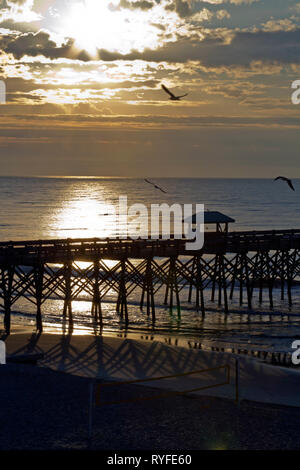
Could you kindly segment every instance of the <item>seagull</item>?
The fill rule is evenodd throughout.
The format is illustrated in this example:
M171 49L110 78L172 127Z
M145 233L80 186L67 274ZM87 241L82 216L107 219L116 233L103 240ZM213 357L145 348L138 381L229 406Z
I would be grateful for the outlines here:
M148 180L149 179L144 179L144 181L153 186L155 187L153 188L159 189L161 192L166 193L168 193L160 187L154 183Z
M274 179L274 181L278 180L282 180L286 182L293 191L295 191L295 189L292 183L291 179L287 178L283 176L278 176L278 177Z
M171 96L170 97L169 99L173 101L180 101L180 99L188 95L188 93L184 94L185 95L176 96L164 85L162 84L161 86L164 91Z

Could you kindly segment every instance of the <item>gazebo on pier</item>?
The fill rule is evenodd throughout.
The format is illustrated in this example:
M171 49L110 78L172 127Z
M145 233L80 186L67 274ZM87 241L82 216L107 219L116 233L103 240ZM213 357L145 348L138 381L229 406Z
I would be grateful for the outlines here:
M235 222L235 219L232 218L220 212L216 211L205 211L204 214L204 225L214 225L216 226L216 230L214 231L219 232L226 233L228 232L229 224ZM193 214L192 218L188 218L184 221L187 222L194 224L192 225L196 225L197 221L197 217L195 216L198 214Z

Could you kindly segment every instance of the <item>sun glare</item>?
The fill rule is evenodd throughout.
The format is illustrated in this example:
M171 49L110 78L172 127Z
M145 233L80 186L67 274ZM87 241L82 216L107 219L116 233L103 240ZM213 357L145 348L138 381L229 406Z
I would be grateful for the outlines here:
M105 238L114 235L115 221L115 217L111 210L111 205L102 201L98 201L93 198L85 198L81 199L71 198L63 201L62 205L52 217L51 230L54 236L69 238L94 237L101 237Z
M77 47L86 51L93 57L95 57L98 49L105 49L111 51L116 51L122 54L129 53L132 49L142 50L148 47L156 47L159 35L159 30L152 23L154 14L137 9L132 10L128 9L120 9L119 5L119 1L113 0L108 1L104 0L86 0L72 5L62 24L63 34L75 39Z

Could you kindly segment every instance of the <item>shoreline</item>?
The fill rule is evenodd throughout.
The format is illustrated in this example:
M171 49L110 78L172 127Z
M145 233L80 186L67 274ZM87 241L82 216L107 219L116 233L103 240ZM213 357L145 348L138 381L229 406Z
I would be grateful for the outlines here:
M195 348L190 349L179 346L153 340L125 338L118 336L105 335L97 336L90 334L65 334L54 332L35 333L32 329L21 328L18 332L12 334L5 339L8 355L20 355L36 353L44 353L44 358L39 362L39 366L77 376L108 381L118 381L139 380L157 377L177 375L219 367L225 364L230 367L230 383L227 387L211 388L205 394L231 399L235 397L235 366L238 359L240 374L240 399L290 406L300 406L300 392L299 369L295 369L267 364L258 358L238 355L221 351L207 351ZM150 384L158 388L179 391L189 390L212 384L224 379L223 371L218 370L213 374L209 372L172 380L166 379ZM200 391L195 394L203 395Z
M292 352L278 349L274 351L268 347L259 347L259 345L246 344L241 346L221 340L195 339L194 335L184 334L180 334L176 332L157 330L153 331L142 328L135 331L131 329L118 329L101 328L94 326L87 327L77 325L73 327L71 331L62 325L58 325L44 324L43 334L60 335L97 337L101 336L109 338L120 338L124 340L131 340L163 343L171 346L184 348L188 350L200 350L209 353L226 353L232 355L237 355L238 357L253 358L263 363L282 367L294 370L299 368L292 363ZM36 333L34 326L30 324L19 324L14 326L11 335L23 333L29 335ZM0 336L6 337L5 331L0 328Z

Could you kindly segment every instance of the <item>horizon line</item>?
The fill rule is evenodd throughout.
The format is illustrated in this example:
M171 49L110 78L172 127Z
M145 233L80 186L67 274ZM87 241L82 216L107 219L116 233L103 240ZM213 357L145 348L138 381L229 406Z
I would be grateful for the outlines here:
M275 177L249 177L239 176L233 177L211 176L147 176L113 176L115 175L107 176L100 176L94 175L92 176L86 175L26 175L0 175L0 178L27 178L50 179L131 179L144 180L145 178L154 179L207 179L234 180L232 179L241 180L273 180ZM294 177L291 179L295 180L300 179L300 175L299 177Z

